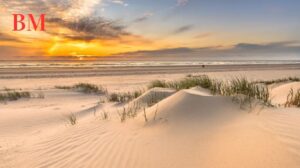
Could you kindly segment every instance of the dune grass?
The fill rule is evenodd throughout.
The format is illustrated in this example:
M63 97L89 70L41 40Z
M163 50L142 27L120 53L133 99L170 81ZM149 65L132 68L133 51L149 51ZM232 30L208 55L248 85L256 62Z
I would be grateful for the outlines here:
M157 92L154 91L154 92L144 96L144 100L145 100L143 103L145 106L150 107L156 104L167 97L170 96L169 94Z
M72 86L62 86L58 85L54 87L57 89L69 90L72 89Z
M93 84L85 83L78 83L80 84L75 84L73 87L74 90L85 93L90 94L92 93L99 94L105 93L106 91L102 86L98 86Z
M125 103L130 101L136 98L137 98L142 95L144 91L140 90L137 90L132 92L116 93L111 93L109 96L109 101L114 102Z
M108 120L109 118L108 113L105 111L103 111L101 115L102 120Z
M198 86L210 90L212 94L217 94L225 96L232 96L243 95L250 101L254 100L255 99L261 100L264 104L268 105L272 104L270 102L270 97L269 90L266 85L260 85L249 81L248 79L240 77L241 78L234 78L228 82L220 81L213 79L212 79L206 75L203 75L199 76L190 76L185 78L181 80L168 82L162 81L155 81L151 82L148 86L149 90L151 88L157 87L170 88L178 90L187 89Z
M287 100L285 104L285 107L290 107L294 106L296 107L300 107L300 89L295 92L293 89L291 89L287 97Z
M119 112L118 110L118 114L120 118L120 120L122 123L125 122L128 117L126 116L128 116L126 112L126 108L124 107L122 112Z
M254 100L258 100L264 105L269 106L273 106L271 103L270 94L267 85L261 84L256 84L249 81L245 78L233 78L225 88L224 86L225 91L224 92L226 96L230 96L233 97L233 101L235 101L239 103L241 108L243 108L248 105L251 110L252 106Z
M268 85L275 84L275 83L290 82L300 82L300 78L296 77L286 77L288 78L284 78L273 80L268 80L258 81L255 83L262 83Z
M127 119L131 118L135 118L137 115L140 109L141 109L145 106L137 102L133 102L133 103L128 104L127 108L125 105L123 108L120 113L120 111L118 111L118 116L119 114L120 120L121 122L125 122Z
M154 114L153 121L157 120L156 119L157 114L158 110L159 103L158 105L157 103L155 113Z
M67 117L68 117L68 120L71 125L76 125L77 123L77 118L75 114L74 113L70 113Z
M73 91L81 92L87 94L103 94L107 93L107 91L104 87L88 83L80 83L76 84L72 86L55 86L56 89L75 90Z
M171 88L177 90L188 89L192 87L199 86L203 87L208 89L208 88L212 87L214 81L207 76L205 75L194 77L196 76L190 76L183 79L182 80L174 81L167 82L159 80L152 81L148 86L148 89L151 89L156 87L167 88Z
M144 106L143 110L144 114L144 118L145 122L148 122L147 113L146 112L146 108Z
M145 114L145 109L154 105L157 104L156 110L158 110L158 105L157 103L161 101L163 99L167 97L164 93L158 93L154 92L153 94L149 93L151 94L144 95L146 96L141 98L144 100L139 99L135 101L133 101L129 103L120 110L118 112L121 122L125 122L127 119L134 118L137 116L138 112L140 112L143 108ZM156 118L156 113L155 116ZM156 112L157 114L157 111ZM155 121L155 118L154 119ZM148 119L147 120L148 122Z
M26 91L19 91L11 90L7 90L7 91L0 93L0 101L14 101L24 98L29 98L31 97L31 93Z
M236 78L232 80L231 81L229 87L226 91L225 93L230 96L232 96L240 94L244 95L249 99L257 99L263 101L266 105L270 105L270 95L268 87L264 85L258 85L253 83L249 81L245 78Z
M162 80L156 80L152 81L148 86L148 89L150 89L158 87L163 88L169 88L168 83Z

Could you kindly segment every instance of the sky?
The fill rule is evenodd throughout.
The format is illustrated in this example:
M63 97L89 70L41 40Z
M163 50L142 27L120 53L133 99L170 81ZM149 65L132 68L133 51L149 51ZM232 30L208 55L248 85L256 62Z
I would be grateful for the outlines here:
M26 0L0 0L0 60L42 58L49 59L64 58L87 59L102 57L125 57L131 55L139 57L160 55L173 58L189 56L197 57L214 56L230 56L241 57L245 59L254 58L253 54L263 59L300 59L300 0L159 0L155 1L151 0ZM46 31L23 31L17 32L13 31L13 17L14 13L32 13L38 16L42 13L46 14Z

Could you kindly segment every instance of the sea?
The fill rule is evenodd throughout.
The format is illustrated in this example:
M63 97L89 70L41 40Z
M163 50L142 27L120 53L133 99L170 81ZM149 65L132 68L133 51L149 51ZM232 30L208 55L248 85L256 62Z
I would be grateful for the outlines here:
M55 67L59 68L68 67L80 67L84 68L85 67L89 68L108 67L122 67L145 66L178 66L199 65L244 65L251 64L249 65L262 64L300 64L300 60L237 60L230 60L222 61L214 60L216 61L211 60L207 61L70 61L60 60L34 61L30 60L22 61L6 61L0 60L0 68L4 69L5 68L36 68L51 67L55 68Z

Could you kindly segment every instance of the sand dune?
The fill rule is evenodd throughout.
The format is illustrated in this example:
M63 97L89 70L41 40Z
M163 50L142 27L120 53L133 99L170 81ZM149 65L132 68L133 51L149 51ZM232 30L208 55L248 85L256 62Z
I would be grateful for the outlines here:
M287 83L275 84L271 89L271 93L270 95L274 104L278 104L282 105L286 102L287 98L288 95L291 89L293 89L295 93L299 88L300 90L300 82L289 82L291 83Z
M256 112L251 113L241 110L237 104L232 103L231 98L210 95L203 89L195 88L193 89L180 91L160 102L147 110L148 123L144 122L143 112L135 119L123 123L113 120L106 121L100 120L93 120L63 129L54 134L41 139L37 137L25 146L18 147L18 152L7 151L6 159L2 163L2 167L39 167L87 167L120 168L124 167L137 168L143 167L147 168L162 167L224 167L228 168L241 167L258 168L271 167L275 168L290 167L299 167L300 163L299 152L299 122L300 117L298 108L284 112L280 109L275 110L271 109L262 110L258 116ZM155 89L161 92L163 89ZM157 116L154 121L155 112Z
M86 112L93 112L89 109L95 106L99 98L92 95L85 95L78 93L59 90L44 90L45 98L43 99L36 98L28 100L21 100L14 102L10 102L6 104L7 105L0 103L0 167L12 167L11 165L6 165L12 161L14 163L16 153L18 153L19 148L25 144L35 143L51 135L59 133L61 130L68 129L69 125L68 116L71 112L77 115L84 116ZM14 165L14 167L20 167L23 163Z
M278 108L274 109L267 109L262 113L261 114L263 119L264 127L269 131L276 136L276 138L282 142L286 145L287 149L295 154L300 158L300 121L299 123L300 115L300 110L296 108L291 108L285 109L281 108Z
M229 117L231 118L231 114L235 111L239 110L236 105L232 104L231 98L219 96L213 96L207 93L208 92L204 89L193 88L195 89L183 90L178 92L174 95L158 103L158 110L156 105L149 109L150 112L147 113L149 118L154 118L156 112L157 115L156 118L169 121L170 123L173 119L177 121L191 121L195 120L199 121L199 118L205 122L209 122L212 117L215 122L219 118L223 119ZM218 106L214 106L214 104L218 104ZM142 118L144 116L139 116Z
M157 100L158 102L171 95L175 93L176 91L173 89L158 88L154 88L147 91L139 97L130 103L147 104L145 105L155 103Z
M140 97L125 105L140 104L152 106L145 109L147 122L145 122L144 110L140 109L136 118L129 119L122 123L117 113L118 108L123 108L122 104L109 102L99 103L100 97L95 95L89 95L71 91L52 89L60 82L50 81L40 84L46 87L41 89L45 95L44 99L21 100L0 105L0 168L20 167L29 168L39 168L43 167L64 168L68 167L77 168L87 167L96 168L180 168L184 167L193 168L203 167L208 168L263 168L267 167L278 168L298 168L300 164L300 108L267 107L261 106L251 109L241 109L239 104L233 102L231 97L217 96L211 94L208 90L198 87L176 92L171 89L154 88L146 92ZM299 83L292 82L275 85L270 88L274 103L282 104L286 99L286 95L291 87L295 89L299 88ZM126 90L119 84L122 79L114 78L113 91L125 91L131 87L145 87L148 79L144 77L142 83L135 83L132 76L130 82L126 84ZM66 115L74 112L79 122L71 127ZM26 87L36 93L37 83L27 83ZM104 111L110 114L106 121L100 116ZM71 80L70 85L82 80L79 78ZM13 86L19 87L16 81ZM111 80L105 83L110 84ZM267 72L264 76L269 76Z

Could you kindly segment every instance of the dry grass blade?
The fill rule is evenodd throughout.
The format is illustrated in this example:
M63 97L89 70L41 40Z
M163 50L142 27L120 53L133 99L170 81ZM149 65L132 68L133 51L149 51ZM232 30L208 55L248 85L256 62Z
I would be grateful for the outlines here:
M92 84L86 83L79 83L77 84L76 84L72 86L55 86L56 89L75 90L74 91L85 93L88 94L103 94L107 93L107 91L104 87Z
M300 89L295 93L293 89L290 89L290 91L287 97L287 100L285 104L285 107L292 107L290 106L300 107Z
M109 99L109 101L114 102L125 103L130 101L136 98L137 98L142 95L144 91L140 90L136 90L138 91L130 92L118 93L114 93L110 94Z
M146 111L146 110L145 106L143 110L144 112L144 116L145 122L148 122Z
M0 101L13 101L18 100L24 98L31 98L31 94L32 93L28 92L10 91L12 90L8 91L5 92L1 93L0 94Z
M77 123L77 118L75 114L73 113L71 113L68 117L68 119L71 125L76 125Z

